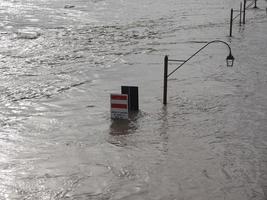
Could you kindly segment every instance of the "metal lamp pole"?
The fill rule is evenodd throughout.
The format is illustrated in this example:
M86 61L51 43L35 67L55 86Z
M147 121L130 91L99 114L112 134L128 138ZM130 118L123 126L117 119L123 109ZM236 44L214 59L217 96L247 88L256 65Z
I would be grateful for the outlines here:
M214 40L212 41L211 41L206 44L192 55L187 59L185 60L177 60L169 59L167 55L164 58L164 77L163 94L163 104L166 105L167 103L167 85L168 77L169 77L186 63L196 55L210 44L215 43L221 43L226 44L229 50L229 54L226 59L228 68L233 66L234 58L232 55L230 46L229 45L229 44L223 41L219 40ZM181 64L170 73L168 75L168 62L181 62Z
M257 5L257 0L255 0L254 4L254 8L258 8Z
M167 103L167 89L168 73L168 56L166 55L164 59L164 81L163 96L163 104L166 105Z

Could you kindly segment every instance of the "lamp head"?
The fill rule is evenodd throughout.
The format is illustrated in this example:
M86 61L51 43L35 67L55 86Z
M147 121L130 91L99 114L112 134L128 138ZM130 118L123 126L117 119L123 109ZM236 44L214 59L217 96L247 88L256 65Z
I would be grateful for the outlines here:
M226 59L227 65L228 67L232 67L234 62L234 58L231 53L230 51L230 53L227 57Z

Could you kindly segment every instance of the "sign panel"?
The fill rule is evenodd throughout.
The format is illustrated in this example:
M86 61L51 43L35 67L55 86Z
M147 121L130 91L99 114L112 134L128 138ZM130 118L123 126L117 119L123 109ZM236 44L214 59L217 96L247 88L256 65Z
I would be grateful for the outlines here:
M123 94L127 94L128 96L128 110L131 111L138 111L139 109L138 92L138 87L136 86L121 86L121 93Z
M128 119L128 95L124 94L112 94L110 95L111 111L111 118L114 119Z

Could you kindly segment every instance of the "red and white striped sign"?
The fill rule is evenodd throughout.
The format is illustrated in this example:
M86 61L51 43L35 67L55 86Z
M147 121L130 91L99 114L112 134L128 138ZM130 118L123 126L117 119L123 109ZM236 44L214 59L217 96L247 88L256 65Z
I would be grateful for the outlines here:
M112 94L110 95L111 111L111 118L114 119L128 119L128 95L124 94Z

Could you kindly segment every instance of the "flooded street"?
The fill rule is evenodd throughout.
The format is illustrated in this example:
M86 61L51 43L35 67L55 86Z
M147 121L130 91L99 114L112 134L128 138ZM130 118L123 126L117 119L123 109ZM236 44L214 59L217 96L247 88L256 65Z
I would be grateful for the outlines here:
M233 38L228 38L230 8L238 9L240 1L224 0L186 0L135 0L0 0L0 92L0 200L57 200L61 199L82 200L258 200L267 200L267 24L266 1L258 0L258 9L248 9L246 25L240 27L237 20L233 27ZM129 121L111 121L110 116L110 93L120 93L121 85L133 85L139 87L139 97L140 111L130 115ZM230 44L235 60L234 67L226 67L225 59L228 54L227 46L219 43L213 43L171 76L168 82L168 105L163 107L162 101L163 79L163 59L166 54L172 59L186 59L202 47L204 43L213 40L222 40ZM170 71L176 67L177 62L169 65Z

